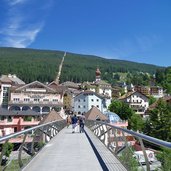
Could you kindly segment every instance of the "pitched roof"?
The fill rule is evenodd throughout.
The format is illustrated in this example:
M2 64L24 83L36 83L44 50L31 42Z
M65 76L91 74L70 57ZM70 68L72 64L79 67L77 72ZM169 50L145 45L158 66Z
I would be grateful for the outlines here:
M76 95L76 97L80 95L95 95L100 98L102 99L107 98L108 98L110 97L102 94L101 94L88 90L81 92L80 93Z
M11 85L12 82L8 77L7 75L3 75L0 77L0 81L6 83L10 83Z
M144 94L138 91L133 91L135 92L129 92L126 94L125 94L118 99L120 100L125 99L132 95L136 93L138 93L147 98L149 97Z
M111 84L110 84L103 80L97 80L99 81L95 81L95 84L100 86L101 87L107 87L105 86L110 87L111 87Z
M50 88L55 90L57 93L61 93L61 94L65 92L67 89L67 87L62 85L57 84L54 80L53 83L52 81L49 85L48 83L48 87L50 87Z
M24 82L15 75L8 74L10 75L3 75L0 77L0 81L3 82L13 84L11 83L18 85L18 84L23 85L26 83Z
M71 88L69 87L74 88L78 89L79 87L76 83L69 81L68 81L61 83L61 85Z
M165 101L165 102L169 103L170 100L171 102L171 96L165 96L161 98L160 98L154 102L154 103L149 106L148 110L152 110L156 108L158 104L158 101L161 100Z
M102 114L100 110L94 106L85 114L86 121L87 120L108 120L107 116L106 116L103 114Z
M63 119L59 114L60 113L58 113L54 110L51 111L41 120L39 124L42 124L54 121L64 120Z
M30 87L35 86L35 89L37 85L40 89L40 87L45 89L49 92L55 92L55 90L42 83L38 81L33 81L35 82L32 82L23 86L20 87L16 89L16 91L20 91L26 88L30 88L28 87L32 86Z

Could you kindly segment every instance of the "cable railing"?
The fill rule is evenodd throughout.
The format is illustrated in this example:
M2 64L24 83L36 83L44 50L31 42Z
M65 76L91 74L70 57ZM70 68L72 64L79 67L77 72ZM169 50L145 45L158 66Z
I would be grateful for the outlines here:
M88 120L90 121L86 121L86 125L103 143L114 155L118 157L123 164L128 170L135 171L141 171L162 170L166 170L168 169L163 169L162 163L156 158L156 154L162 153L161 152L161 147L165 148L169 150L171 155L171 143L154 138L141 133L139 133L123 128L112 125L112 124L100 121L93 121ZM135 150L135 146L139 146L139 152ZM171 161L171 159L168 154L167 159ZM171 166L166 166L170 169L171 169Z
M0 155L0 171L16 171L21 170L24 166L28 164L31 159L40 151L42 147L50 141L54 136L58 134L58 132L62 130L66 125L66 121L64 120L60 120L58 121L54 121L29 128L22 131L11 134L5 136L0 138L0 148L1 146Z

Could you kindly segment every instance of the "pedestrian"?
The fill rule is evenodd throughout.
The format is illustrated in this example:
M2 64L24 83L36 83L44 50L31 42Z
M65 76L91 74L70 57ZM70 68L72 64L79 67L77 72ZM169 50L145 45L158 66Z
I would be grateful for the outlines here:
M69 114L66 119L67 125L67 129L71 123L71 116Z
M80 132L80 133L84 132L84 125L83 120L80 116L79 120Z
M71 119L72 123L72 133L76 132L75 131L76 126L77 122L77 118L75 114L74 117L73 115Z

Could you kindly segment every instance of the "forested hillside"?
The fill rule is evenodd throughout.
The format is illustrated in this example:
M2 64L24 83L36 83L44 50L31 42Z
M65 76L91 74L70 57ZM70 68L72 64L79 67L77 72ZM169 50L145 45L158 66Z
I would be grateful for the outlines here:
M0 75L5 74L15 74L27 83L36 80L43 82L49 82L55 79L56 74L58 70L59 65L63 56L64 52L60 51L40 50L30 49L8 48L0 48ZM63 66L61 78L61 82L68 80L76 82L89 81L93 81L95 78L95 71L97 66L100 67L102 74L102 78L110 82L113 77L113 73L119 72L123 73L147 72L152 74L156 72L156 70L162 68L154 65L144 64L139 63L112 59L107 59L95 56L75 54L71 53L67 53Z

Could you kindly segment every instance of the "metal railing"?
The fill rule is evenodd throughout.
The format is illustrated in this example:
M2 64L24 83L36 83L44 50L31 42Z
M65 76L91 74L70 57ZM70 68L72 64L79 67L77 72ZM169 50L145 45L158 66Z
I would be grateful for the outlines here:
M112 125L112 124L100 121L92 121L88 120L90 121L86 121L86 125L104 144L114 155L118 157L128 170L145 170L149 171L154 170L162 170L162 166L160 162L159 162L155 156L154 161L154 162L151 161L147 153L147 150L151 150L160 153L160 147L164 147L171 150L171 143L169 142L163 141L149 136L139 133L123 128ZM132 148L135 143L138 144L140 148L143 153L141 157L143 157L141 159L145 161L140 163L140 158L136 157L134 149ZM131 136L135 140L133 141L129 140ZM171 161L171 157L169 160Z
M21 168L25 166L41 149L45 144L49 142L51 138L52 138L61 130L66 126L66 122L65 120L61 120L59 121L55 121L43 124L15 133L8 135L5 136L0 138L1 153L0 154L0 171L16 171L21 170Z

